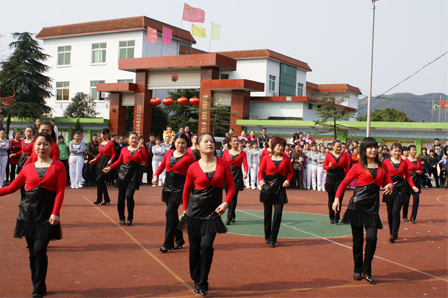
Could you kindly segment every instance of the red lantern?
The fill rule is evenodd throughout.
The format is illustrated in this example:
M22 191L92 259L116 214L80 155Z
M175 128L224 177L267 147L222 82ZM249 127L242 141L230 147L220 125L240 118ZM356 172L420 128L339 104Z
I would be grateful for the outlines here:
M195 97L190 98L190 99L189 101L191 105L199 105L199 98L195 96Z
M182 105L186 105L188 102L188 98L187 98L183 96L181 98L180 96L177 100L177 104Z
M172 98L168 97L167 97L163 99L163 104L167 106L169 106L173 104L174 102L174 100Z
M156 106L156 105L160 105L161 103L161 102L160 98L155 97L154 99L153 97L150 101L150 104Z

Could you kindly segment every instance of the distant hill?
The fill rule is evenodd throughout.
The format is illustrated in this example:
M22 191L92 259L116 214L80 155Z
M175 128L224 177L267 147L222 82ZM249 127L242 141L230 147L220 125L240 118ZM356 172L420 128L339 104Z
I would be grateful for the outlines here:
M385 95L380 98L376 99L372 95L371 112L387 108L392 108L406 113L408 118L416 122L431 122L432 103L433 99L435 104L440 104L440 95L444 101L448 101L448 95L441 93L433 93L422 95L415 95L411 93L396 93L389 95ZM363 116L367 114L367 96L364 98L359 100L359 114ZM440 113L441 122L444 122L445 118L445 109L442 109ZM433 122L438 122L439 111L434 111L434 115Z

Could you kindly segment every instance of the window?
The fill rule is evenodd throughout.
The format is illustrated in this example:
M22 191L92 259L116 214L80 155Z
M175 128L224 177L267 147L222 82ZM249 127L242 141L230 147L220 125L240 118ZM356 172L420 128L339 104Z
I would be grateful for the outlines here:
M68 101L69 99L69 82L56 82L56 100L63 100Z
M302 83L298 83L297 96L303 96L303 85Z
M133 40L131 41L120 41L119 44L119 59L132 58L134 58L134 51L135 41Z
M297 69L296 68L282 63L281 65L280 63L280 70L279 91L279 96L296 96L296 87L297 81L296 77L297 73Z
M269 75L269 91L275 91L275 85L276 77L272 75Z
M97 44L92 44L92 63L105 63L106 61L106 48L107 44L105 43L95 43Z
M63 47L58 47L58 65L70 65L71 57L71 46L61 46Z
M133 83L133 79L122 79L120 80L116 81L119 83Z
M91 81L90 83L91 87L90 88L91 90L90 95L93 100L104 100L104 98L101 98L101 96L100 92L97 92L96 89L96 85L99 83L105 83L105 81Z
M229 74L221 74L220 77L220 79L226 80L229 79Z

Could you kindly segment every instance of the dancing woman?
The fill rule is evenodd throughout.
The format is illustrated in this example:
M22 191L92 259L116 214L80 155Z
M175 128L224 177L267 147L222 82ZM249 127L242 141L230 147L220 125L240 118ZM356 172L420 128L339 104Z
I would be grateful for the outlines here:
M393 192L390 194L384 194L383 199L387 206L388 219L390 232L390 237L389 241L393 244L398 237L398 233L400 224L400 214L402 206L410 199L407 193L406 182L407 181L414 192L418 192L419 190L414 184L410 175L406 160L401 159L402 146L398 143L393 143L390 152L391 157L383 162L383 167L387 167L393 182L395 186Z
M139 174L139 170L141 163L146 161L147 157L143 143L138 142L138 136L136 132L130 132L129 137L129 146L122 148L119 158L112 164L109 166L104 168L103 171L106 174L112 170L119 167L117 183L116 181L115 185L118 189L118 194L117 207L119 218L120 225L132 226L133 214L135 204L134 201L134 194L136 190L139 190L140 183ZM127 202L128 215L126 223L125 221L125 199Z
M235 211L237 204L238 193L244 189L243 179L246 179L248 170L247 157L246 152L240 149L239 148L240 141L238 137L234 136L227 140L229 150L224 151L222 158L226 160L229 164L231 168L235 186L235 191L231 202L229 206L227 215L226 224L227 225L234 222L236 217ZM244 167L244 173L243 175L242 167ZM227 188L226 186L226 191L228 191Z
M349 202L342 221L351 225L353 240L354 276L354 280L361 280L364 273L367 282L373 282L371 263L373 259L377 243L377 231L383 227L379 216L380 200L379 192L382 186L385 194L391 193L393 188L393 184L390 178L388 168L383 166L378 157L378 150L377 141L373 138L368 137L362 140L360 147L361 162L354 165L348 173L346 177L339 185L332 208L335 213L340 212L341 203L339 199L343 194L346 188L353 180L357 179L357 184L354 193ZM363 259L363 232L364 227L366 232L366 242L364 260Z
M407 159L404 160L407 162L408 170L410 171L410 175L412 179L414 184L419 190L418 193L411 189L408 190L408 194L409 198L407 204L403 206L403 217L407 219L407 215L408 211L410 197L412 194L413 200L412 212L411 214L410 221L415 224L416 219L419 205L419 196L421 192L422 182L421 174L423 173L422 166L420 158L416 157L417 150L415 145L408 146L409 150L409 155Z
M273 137L271 140L271 154L265 156L261 161L258 174L259 184L261 188L260 199L264 206L264 221L265 243L270 245L271 247L275 247L280 227L282 215L283 205L288 202L286 194L286 188L288 187L293 176L293 171L291 162L289 157L284 154L284 147L286 144L286 140L280 137ZM272 221L272 206L274 206L274 215Z
M165 240L163 246L158 249L163 253L165 253L172 249L176 250L181 248L185 242L181 231L176 228L179 223L178 214L179 205L182 203L182 193L184 188L187 171L188 169L194 161L192 155L185 151L187 143L187 137L183 134L177 134L175 142L175 150L170 150L166 152L163 159L152 180L153 185L157 185L159 180L158 176L166 170L166 174L165 183L162 192L162 201L167 205L166 214Z
M19 174L9 186L0 189L0 196L6 195L14 192L22 187L26 188L25 196L19 206L20 210L18 216L14 233L15 238L26 238L29 251L29 257L33 287L32 297L43 297L46 292L46 286L45 282L48 264L48 260L46 252L49 241L61 239L61 231L59 221L59 213L63 201L67 177L63 163L58 160L51 160L50 155L52 144L52 138L47 133L38 133L33 144L35 153L37 157L37 161L23 167Z
M189 239L190 249L189 255L190 265L190 273L191 277L194 282L194 291L202 296L208 295L208 277L210 270L213 257L213 243L217 233L226 233L226 228L222 221L220 216L226 211L235 191L235 187L231 169L227 161L215 156L215 141L213 136L209 133L204 133L198 136L198 142L201 158L196 162L192 164L188 170L183 195L183 205L184 215L181 220L178 227L187 230ZM222 192L225 182L228 189L225 202L222 204Z
M349 169L349 160L347 160L347 155L341 152L342 148L342 144L340 141L336 140L333 145L333 151L327 154L324 162L323 169L327 171L327 179L325 185L325 189L328 194L328 203L330 223L335 224L339 222L340 216L340 211L335 212L333 208L333 204L337 190L340 184L345 177L346 173ZM339 198L341 205L343 198L343 193Z
M99 154L93 159L89 163L94 165L98 159L99 161L97 168L97 199L93 204L97 205L99 204L103 205L110 204L110 199L109 197L105 180L107 173L103 172L103 169L111 165L113 160L115 156L115 149L114 142L109 140L109 129L103 128L101 132L101 137L102 141L99 146L98 150ZM102 204L103 198L104 195L104 201Z

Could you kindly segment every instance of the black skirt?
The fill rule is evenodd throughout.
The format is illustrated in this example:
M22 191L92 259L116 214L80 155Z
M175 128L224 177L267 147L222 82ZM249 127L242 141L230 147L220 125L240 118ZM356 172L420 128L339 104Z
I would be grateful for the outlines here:
M162 193L162 201L168 204L175 204L179 205L182 204L182 194L185 183L186 177L187 176L176 173L173 171L167 171L165 181L164 187Z
M343 168L337 167L338 168L331 169L328 171L325 186L325 190L328 192L332 192L336 193L339 186L345 177L345 173Z
M243 175L242 170L241 168L234 165L231 165L232 174L235 186L235 190L242 191L244 190ZM225 186L225 190L227 191L227 186Z
M48 221L52 213L55 201L56 193L41 187L37 187L26 192L24 199L20 202L19 209L19 214L16 222L16 226L14 232L14 237L17 238L28 237L35 240L39 239L50 240L58 240L62 238L62 233L60 224L56 225L50 225Z
M366 227L374 226L379 229L383 228L379 214L379 191L380 187L373 183L372 184L361 186L356 187L353 195L350 199L347 209L342 219L342 223L350 224L354 226L362 227Z
M286 194L286 190L283 186L283 184L286 179L286 177L278 173L270 175L266 175L263 180L264 180L265 184L260 193L260 202L265 203L269 203L273 204L284 203L282 204L288 203L287 195Z
M102 156L100 157L96 172L96 175L101 175L99 174L103 173L102 170L107 167L108 167L108 163L111 158L111 156L100 155Z
M181 219L178 226L178 229L183 230L187 230L189 234L202 236L209 233L226 233L227 229L222 221L221 216L216 213L215 210L222 202L222 190L224 189L212 186L207 187L207 188L199 190L193 190L185 215Z
M121 165L119 169L117 181L114 186L122 190L126 190L131 189L139 190L140 182L138 178L138 173L140 166L141 165L136 162L132 160L127 163Z
M406 185L407 183L406 179L395 175L391 177L394 184L394 188L392 193L388 195L383 195L383 199L382 201L387 204L402 203L410 202L409 201L409 196Z

